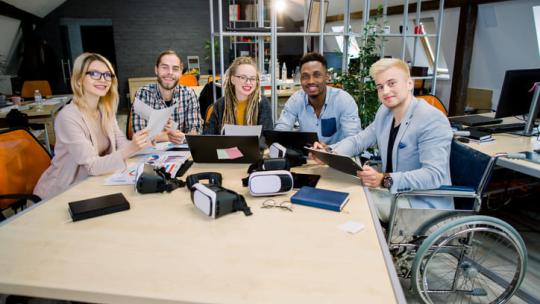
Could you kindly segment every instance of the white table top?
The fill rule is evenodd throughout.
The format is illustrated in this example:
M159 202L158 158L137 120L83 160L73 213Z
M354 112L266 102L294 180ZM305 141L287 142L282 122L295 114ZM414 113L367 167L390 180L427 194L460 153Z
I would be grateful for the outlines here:
M104 177L91 177L58 196L0 225L0 293L15 294L92 302L137 303L340 303L391 303L404 300L401 287L392 285L397 281L391 264L387 266L388 252L385 245L380 243L373 220L365 195L357 180L326 167L311 165L295 171L322 175L318 187L350 192L352 198L341 213L295 205L294 212L259 208L266 198L252 198L241 185L240 178L246 176L247 165L195 164L188 172L218 171L224 174L224 186L244 194L253 212L253 216L247 218L241 211L213 220L203 215L192 205L187 188L177 189L171 193L141 195L134 192L133 186L102 186ZM74 223L69 221L68 202L122 191L132 206L130 210ZM366 229L356 234L347 234L336 227L350 220L363 223ZM285 200L288 196L278 196L276 200Z

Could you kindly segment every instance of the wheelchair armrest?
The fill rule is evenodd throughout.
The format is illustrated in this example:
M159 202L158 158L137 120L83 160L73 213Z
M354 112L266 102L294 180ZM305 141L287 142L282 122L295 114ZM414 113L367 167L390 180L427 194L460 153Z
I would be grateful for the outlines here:
M402 196L425 196L446 197L455 197L474 198L478 196L474 188L471 187L459 186L444 185L438 188L426 190L417 190L399 193L395 195Z

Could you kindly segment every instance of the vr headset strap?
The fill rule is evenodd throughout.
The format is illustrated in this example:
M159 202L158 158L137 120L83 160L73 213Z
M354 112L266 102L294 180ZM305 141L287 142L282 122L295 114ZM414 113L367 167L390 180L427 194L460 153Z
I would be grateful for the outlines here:
M233 203L233 209L236 211L240 210L241 211L246 215L244 216L251 216L252 214L250 207L248 206L246 201L243 195L241 195L231 190L223 188L226 191L234 194L238 197L237 198Z

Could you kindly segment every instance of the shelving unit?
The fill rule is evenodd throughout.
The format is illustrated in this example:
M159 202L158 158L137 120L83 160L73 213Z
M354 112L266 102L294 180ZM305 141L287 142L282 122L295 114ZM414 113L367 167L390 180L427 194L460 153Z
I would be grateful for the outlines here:
M256 4L257 18L253 20L234 21L228 30L223 30L223 0L217 0L218 8L218 23L216 32L214 24L214 13L213 8L216 0L209 0L211 37L218 37L220 53L220 74L224 75L225 68L223 55L224 37L231 37L233 57L238 57L237 51L239 45L246 45L254 48L249 50L251 55L257 59L260 71L265 71L265 59L268 58L269 64L268 69L270 73L273 118L277 120L277 96L276 92L277 78L275 74L277 59L277 38L288 36L304 37L304 52L307 52L308 37L318 37L319 52L324 53L323 46L325 37L344 36L344 43L342 61L342 69L346 71L348 63L348 51L350 39L362 38L362 34L353 32L350 28L350 6L351 0L339 0L345 1L343 27L343 33L324 32L325 19L324 10L319 10L319 32L306 32L310 0L304 0L304 32L277 32L277 13L272 0L267 0L270 5L265 6L265 0L227 0L230 4L245 3ZM416 58L416 40L423 37L436 37L436 42L433 66L432 70L436 71L430 77L432 84L431 93L435 94L440 50L440 37L444 12L444 0L440 0L437 28L437 34L414 34L404 31L398 34L394 33L384 34L388 37L401 37L402 41L401 59L405 58L406 39L415 39L412 59ZM363 28L369 19L370 0L364 0L363 19ZM242 31L242 27L237 26L242 23L254 24L262 31ZM383 17L385 22L387 16L388 0L383 0ZM421 1L417 1L416 20L420 20L421 12ZM403 24L409 24L409 14L407 10L403 14ZM212 54L212 67L214 79L216 69L215 54ZM243 37L254 37L252 41L237 41ZM404 7L408 7L410 0L404 0ZM214 39L211 39L211 46L214 50ZM270 12L269 24L266 18ZM269 25L269 30L261 30ZM384 57L384 47L380 56Z

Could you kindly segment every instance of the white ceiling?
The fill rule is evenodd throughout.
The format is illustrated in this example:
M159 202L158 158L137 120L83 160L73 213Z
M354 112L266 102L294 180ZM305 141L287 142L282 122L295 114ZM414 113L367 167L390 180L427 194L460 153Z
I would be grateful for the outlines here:
M1 0L20 9L35 15L39 17L44 17L59 6L67 0Z
M66 1L67 0L2 0L20 9L28 12L40 17L44 17L53 10ZM287 5L286 12L294 21L303 20L304 12L304 0L283 0ZM329 7L328 16L343 14L346 0L329 0ZM350 0L350 11L353 12L362 11L364 7L364 0ZM370 0L370 8L373 9L383 4L384 0ZM388 6L402 5L405 0L386 0ZM413 3L418 2L415 0L410 0L409 3ZM228 0L221 0L226 4ZM193 1L205 1L203 0L190 0ZM273 0L266 0L267 2L271 2Z

